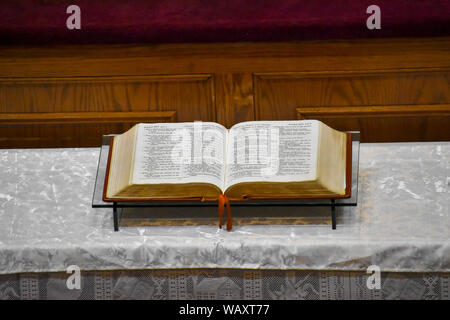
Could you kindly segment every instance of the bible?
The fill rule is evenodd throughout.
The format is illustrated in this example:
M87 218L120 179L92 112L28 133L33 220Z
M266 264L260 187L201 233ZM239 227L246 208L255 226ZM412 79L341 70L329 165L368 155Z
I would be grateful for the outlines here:
M248 199L350 198L351 182L351 135L331 128L317 120L296 120L292 121L252 121L239 123L228 129L219 124L211 122L165 123L139 123L123 134L115 136L111 139L103 196L104 201L122 202L127 201L159 201L163 200L198 201L212 201L224 199L228 201L244 201Z

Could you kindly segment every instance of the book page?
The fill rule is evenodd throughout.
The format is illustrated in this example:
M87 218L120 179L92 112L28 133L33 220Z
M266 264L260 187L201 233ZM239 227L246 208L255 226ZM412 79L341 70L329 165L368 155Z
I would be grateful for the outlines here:
M227 129L216 123L199 121L187 123L171 123L139 124L137 136L137 144L132 179L132 184L191 183L213 183L223 190L225 169L224 163Z
M301 121L269 121L243 122L232 127L229 132L227 150L226 187L242 182L251 182L262 181L275 182L306 181L316 179L319 126L316 120L303 120Z

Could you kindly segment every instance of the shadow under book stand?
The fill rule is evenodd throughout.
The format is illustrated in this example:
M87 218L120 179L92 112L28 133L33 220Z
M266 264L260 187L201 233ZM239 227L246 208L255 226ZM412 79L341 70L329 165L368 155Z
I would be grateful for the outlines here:
M174 213L164 211L159 214L161 218L168 219L172 218L176 220L178 212L184 212L187 210L176 210L176 208L193 208L195 212L202 211L210 211L206 213L201 212L192 216L192 219L200 219L206 216L217 218L217 201L163 201L159 202L155 201L149 202L107 202L103 201L103 193L109 149L109 142L111 137L116 135L104 135L102 139L102 144L99 159L96 179L92 202L92 208L113 208L114 231L119 231L119 225L122 215L123 209L129 209L142 210L151 208L152 213L158 214L158 211L170 208L175 208ZM268 213L273 217L282 218L280 211L281 208L287 209L287 214L291 219L293 214L289 214L289 207L330 207L332 229L336 229L336 207L357 206L358 181L360 138L360 132L350 132L352 136L352 176L351 197L342 199L307 199L271 200L267 199L261 200L251 200L239 202L232 202L233 211L233 216L236 216L236 208L244 208L242 216L246 218L259 218L260 210L252 210L257 213L251 214L246 213L252 209L264 207L264 209L272 208L273 214ZM186 218L185 213L182 218Z

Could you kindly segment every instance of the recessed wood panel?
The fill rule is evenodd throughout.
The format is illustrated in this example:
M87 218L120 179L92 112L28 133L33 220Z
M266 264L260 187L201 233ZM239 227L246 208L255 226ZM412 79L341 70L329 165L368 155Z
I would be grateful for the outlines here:
M162 112L89 112L67 113L0 113L0 146L6 148L55 147L80 146L80 147L99 146L101 142L102 135L112 133L119 133L124 132L137 123L146 122L174 122L176 114L176 111L166 111Z
M139 122L194 121L215 121L215 107L213 95L212 79L211 75L169 75L165 76L101 77L28 78L0 78L0 147L31 147L88 146L98 146L101 140L101 134L122 133L132 125Z
M215 120L214 104L212 94L212 83L210 75L169 75L167 76L137 76L115 77L37 78L0 78L0 113L65 112L95 112L144 111L160 111L173 110L177 112L177 121L210 120Z
M374 70L346 72L303 72L254 74L256 118L262 120L283 120L304 118L319 119L339 130L360 130L362 141L409 141L450 140L450 133L447 129L450 125L449 109L450 95L450 71L445 69L410 69L406 70Z
M378 141L382 142L411 140L416 141L445 140L448 135L448 127L450 124L450 104L440 104L438 105L404 105L382 106L364 106L360 107L356 106L340 107L301 107L297 108L297 118L301 120L306 119L318 119L339 130L354 130L361 131L361 136L364 141Z

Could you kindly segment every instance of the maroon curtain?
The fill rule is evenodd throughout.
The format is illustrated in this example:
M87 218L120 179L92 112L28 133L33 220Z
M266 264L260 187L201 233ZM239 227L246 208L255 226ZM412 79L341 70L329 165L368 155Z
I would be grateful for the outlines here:
M15 0L0 2L0 44L113 43L210 42L233 41L280 41L314 39L334 39L390 37L450 36L450 0L250 0L136 0L132 1L116 0ZM66 26L67 13L66 8L72 4L77 4L81 9L81 30L68 30ZM366 26L367 13L366 8L374 3L381 8L381 30L368 30Z

